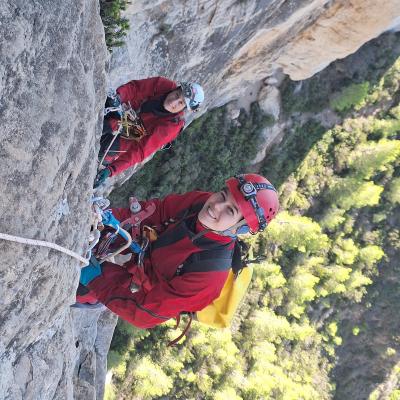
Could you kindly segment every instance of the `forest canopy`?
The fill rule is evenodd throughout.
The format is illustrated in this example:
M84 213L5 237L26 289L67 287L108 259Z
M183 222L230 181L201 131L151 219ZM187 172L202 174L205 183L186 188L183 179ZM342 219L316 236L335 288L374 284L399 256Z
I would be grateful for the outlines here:
M340 113L341 123L326 130L315 117L304 122L296 119L289 135L268 155L260 169L278 187L281 201L281 212L262 235L248 238L255 264L252 284L231 329L217 330L195 323L183 344L175 348L166 348L166 342L176 336L172 321L149 331L141 331L119 320L109 357L109 366L113 373L113 383L107 389L107 397L112 400L116 391L126 398L155 399L165 396L178 399L272 399L287 400L331 398L336 389L331 375L337 349L342 344L340 310L347 305L363 301L369 287L391 258L386 249L398 245L399 229L391 220L399 213L400 195L400 107L395 100L400 94L400 59L388 60L389 64L378 74L360 77L362 82L343 82L325 105ZM262 114L257 104L253 104L249 112L242 111L237 121L229 121L225 108L214 109L192 123L177 140L170 152L161 152L112 197L116 203L133 192L142 198L195 189L219 190L228 176L249 169L251 160L256 154L261 130L271 123L271 118ZM293 85L287 84L283 92L287 115L304 106L305 97L297 99ZM367 328L354 325L349 328L355 336ZM320 81L317 76L313 84L306 85L314 94Z

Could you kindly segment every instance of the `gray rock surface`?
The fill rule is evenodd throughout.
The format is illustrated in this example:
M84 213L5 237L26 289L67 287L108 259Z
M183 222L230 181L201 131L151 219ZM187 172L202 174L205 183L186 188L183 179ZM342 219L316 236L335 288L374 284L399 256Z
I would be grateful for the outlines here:
M82 254L87 241L91 189L96 167L96 138L100 133L101 114L105 90L105 68L107 57L102 24L98 12L98 4L95 0L27 2L16 0L10 2L0 0L0 91L0 112L2 123L0 153L0 182L2 190L0 206L0 232L30 238L50 241ZM0 270L0 330L0 399L73 399L72 381L75 355L74 335L68 306L73 303L79 272L79 262L57 251L0 240L1 265Z
M265 113L273 116L275 121L279 120L280 115L281 111L281 97L280 92L278 88L272 85L269 85L262 87L259 93L258 98L258 102L262 111Z
M77 352L77 357L75 358L74 381L74 398L89 400L102 399L104 394L104 387L107 370L107 356L113 333L118 317L107 309L104 305L98 305L101 307L93 307L89 306L88 308L71 307L71 315L73 322L75 336L74 341Z

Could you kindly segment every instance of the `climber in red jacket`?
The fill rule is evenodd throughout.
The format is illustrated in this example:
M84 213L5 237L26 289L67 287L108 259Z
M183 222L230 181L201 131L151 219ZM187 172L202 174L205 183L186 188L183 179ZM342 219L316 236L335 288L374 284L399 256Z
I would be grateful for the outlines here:
M126 109L131 110L129 118L124 120L117 112L110 112L105 116L101 141L100 158L108 150L103 163L107 167L99 172L96 179L95 188L104 182L108 177L113 176L142 161L175 139L183 129L185 123L183 110L196 111L204 99L204 93L202 88L198 83L185 82L177 83L163 77L155 77L141 80L133 80L119 87L116 91L116 95L114 99ZM106 107L110 105L113 99L107 98ZM117 136L113 142L115 132L121 132Z
M95 261L81 271L80 288L85 290L77 296L77 302L85 302L89 299L96 299L129 323L141 328L150 328L169 319L178 317L181 312L193 312L201 310L218 297L228 276L237 235L249 232L254 234L265 229L268 224L276 215L279 206L278 197L275 189L268 180L258 174L246 174L230 178L226 182L226 186L222 191L215 193L195 191L181 195L173 194L163 199L150 200L155 204L155 212L143 222L155 228L159 235L146 255L142 267L134 261L127 261L123 267L106 261L101 266ZM121 221L127 219L132 212L128 209L112 209L114 216ZM147 207L150 202L142 202L142 209ZM190 263L189 273L184 271Z

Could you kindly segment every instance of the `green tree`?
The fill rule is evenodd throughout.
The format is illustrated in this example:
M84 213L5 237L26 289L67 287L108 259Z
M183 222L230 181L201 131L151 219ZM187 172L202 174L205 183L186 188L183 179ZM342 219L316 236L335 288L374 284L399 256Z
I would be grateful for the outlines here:
M322 233L321 227L311 219L307 217L296 216L290 215L286 212L281 212L277 217L270 225L266 233L266 240L276 243L284 249L295 249L300 252L305 253L309 253L321 251L327 248L329 241L328 237Z
M354 107L357 109L361 107L365 103L363 103L366 98L370 88L369 82L364 82L362 83L354 83L349 86L342 89L340 93L335 96L330 102L330 106L334 109L338 111L345 111L349 110Z
M386 194L387 199L388 199L391 204L396 205L400 204L400 178L396 177L395 179L394 177L390 183L389 188Z
M160 366L147 357L145 357L138 361L132 372L134 381L132 388L133 394L140 396L144 399L154 399L154 398L168 393L173 385L172 379L165 374Z
M339 237L333 245L331 250L335 257L336 262L341 265L353 265L359 253L359 249L351 238L345 238Z
M122 46L124 44L124 40L130 28L129 21L127 18L121 16L121 14L131 2L127 0L100 0L100 15L104 26L106 43L108 50L112 51L113 48Z
M369 179L377 173L379 172L386 171L390 164L399 159L400 155L400 141L383 139L378 142L372 142L364 144L358 146L355 151L351 153L348 164L352 171L353 171L352 176L358 177L360 179Z
M367 206L373 206L378 204L380 200L380 196L383 190L383 187L378 185L371 181L364 181L356 177L351 176L346 178L337 178L331 190L328 191L327 197L331 198L336 206L344 210L348 210L351 208L361 208Z

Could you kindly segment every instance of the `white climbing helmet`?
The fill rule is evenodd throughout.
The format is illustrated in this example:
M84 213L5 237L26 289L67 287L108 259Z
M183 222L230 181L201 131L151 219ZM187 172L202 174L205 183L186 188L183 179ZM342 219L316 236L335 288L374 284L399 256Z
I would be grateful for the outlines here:
M203 89L200 84L191 82L180 82L180 86L182 90L183 96L184 96L187 108L192 111L197 111L200 105L204 100L204 93Z

